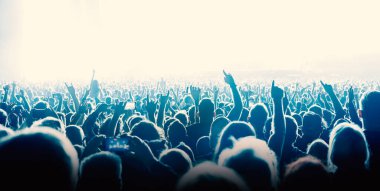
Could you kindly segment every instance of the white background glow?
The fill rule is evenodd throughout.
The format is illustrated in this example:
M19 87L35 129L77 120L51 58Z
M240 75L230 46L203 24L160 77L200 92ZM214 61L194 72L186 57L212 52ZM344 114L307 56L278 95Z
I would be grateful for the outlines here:
M11 28L8 36L2 38L7 40L0 48L1 62L0 66L13 70L12 76L20 79L36 81L43 80L86 80L90 78L92 69L96 70L99 77L107 78L132 77L161 77L179 75L190 75L194 73L227 70L234 72L249 70L289 70L302 71L306 70L325 71L340 69L354 71L363 66L373 69L378 69L377 63L380 59L380 13L378 9L380 5L377 1L295 1L247 1L205 0L182 1L174 0L145 0L137 1L115 0L11 0L1 0L0 10L10 10L1 15L0 21Z

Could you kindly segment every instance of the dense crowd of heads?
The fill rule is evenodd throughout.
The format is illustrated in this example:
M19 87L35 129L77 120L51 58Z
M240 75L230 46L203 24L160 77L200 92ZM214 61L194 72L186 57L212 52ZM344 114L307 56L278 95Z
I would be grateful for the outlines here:
M89 86L74 86L69 84L45 86L1 83L0 126L0 189L5 190L115 190L177 190L181 191L204 190L258 191L325 190L378 190L380 172L380 86L375 82L362 83L342 82L332 85L324 83L285 83L279 86L274 81L270 84L238 84L230 73L223 72L226 85L200 84L196 86L165 82L124 85L101 83L94 79Z

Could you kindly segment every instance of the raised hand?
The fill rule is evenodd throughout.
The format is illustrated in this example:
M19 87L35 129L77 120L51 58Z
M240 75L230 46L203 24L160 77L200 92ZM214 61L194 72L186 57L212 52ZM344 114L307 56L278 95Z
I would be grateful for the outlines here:
M81 100L81 104L84 104L90 92L91 91L86 89L83 96Z
M271 97L275 100L282 100L284 96L284 92L283 89L282 89L277 86L275 86L275 81L272 81L271 92Z
M224 77L224 81L229 85L232 86L236 86L233 76L229 73L227 73L227 72L223 70Z
M169 92L170 94L169 90L166 95L160 95L160 100L159 98L160 103L160 107L162 105L166 105L167 101L168 103L169 97Z
M9 91L10 87L9 85L4 85L6 86L3 86L4 91L7 92Z
M326 93L330 94L334 93L334 91L332 85L328 84L326 84L322 81L320 81L320 82L322 86L326 92Z
M158 103L159 102L151 100L149 99L149 95L148 93L147 98L146 109L148 113L154 113L156 111Z
M114 115L118 116L122 115L125 111L125 108L126 102L121 102L115 106L114 109Z
M352 87L350 87L348 93L348 99L350 103L353 103L355 99L355 97L354 92Z
M65 83L65 85L69 93L75 95L75 89L73 85L71 84L73 83L69 84Z
M190 86L190 91L191 95L193 98L195 102L195 105L198 105L200 100L201 93L201 89L193 86Z

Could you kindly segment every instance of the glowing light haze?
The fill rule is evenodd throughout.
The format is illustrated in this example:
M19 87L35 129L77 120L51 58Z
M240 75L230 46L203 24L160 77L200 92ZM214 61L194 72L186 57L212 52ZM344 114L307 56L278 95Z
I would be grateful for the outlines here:
M44 80L88 80L94 68L99 77L155 77L187 75L202 72L220 72L223 68L233 72L252 70L331 71L339 69L353 71L364 65L371 71L378 68L377 64L380 59L380 25L378 24L380 3L376 1L302 1L249 1L199 0L188 1L168 0L159 1L155 0L129 1L123 0L0 0L0 23L6 27L0 28L6 35L1 38L0 54L1 68L12 68L14 73L8 77L35 81Z

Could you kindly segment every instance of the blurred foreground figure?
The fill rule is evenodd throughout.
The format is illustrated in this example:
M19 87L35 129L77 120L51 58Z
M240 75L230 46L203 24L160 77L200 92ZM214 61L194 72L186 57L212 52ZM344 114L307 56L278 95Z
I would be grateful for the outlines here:
M20 190L75 190L78 177L78 160L76 152L74 148L69 141L64 135L50 128L41 128L23 130L0 141L0 158L1 190Z

